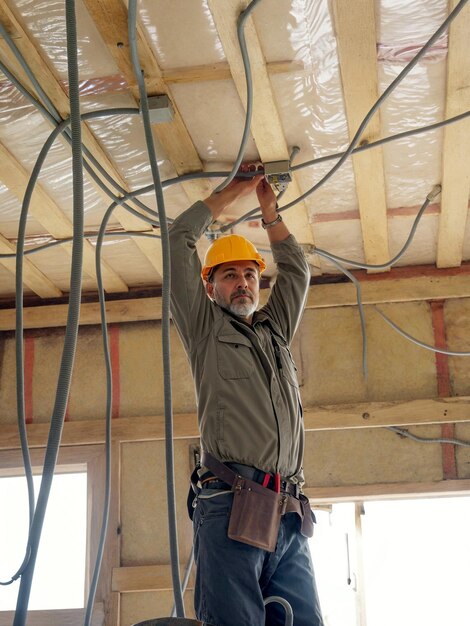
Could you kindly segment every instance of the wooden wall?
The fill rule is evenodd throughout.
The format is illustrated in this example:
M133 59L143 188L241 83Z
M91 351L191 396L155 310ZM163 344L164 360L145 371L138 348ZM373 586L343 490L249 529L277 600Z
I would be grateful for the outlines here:
M362 375L360 324L357 309L351 305L314 307L316 294L314 286L293 349L298 364L307 433L305 457L306 489L313 502L413 493L456 492L470 489L470 449L448 445L416 443L386 429L394 423L424 437L453 436L470 441L470 358L437 356L406 341L389 328L369 303L366 307L368 347L368 377ZM111 352L114 368L114 445L118 460L114 465L117 508L110 534L114 558L108 588L113 585L114 592L101 600L108 603L107 624L128 626L140 620L168 615L173 601L169 587L164 446L162 439L163 398L160 320L117 322L110 327ZM70 401L64 431L64 443L71 446L103 444L103 431L98 422L104 415L104 376L100 328L94 324L81 327ZM175 465L181 560L183 569L191 547L191 530L185 503L190 465L190 445L197 443L194 394L188 364L176 333L172 328L172 364L175 423ZM28 426L33 447L43 446L53 401L63 338L63 327L26 330L26 389ZM470 352L470 298L455 298L440 302L426 300L379 304L380 308L399 325L426 343L446 342L451 349ZM0 336L0 459L17 446L15 435L14 333L6 329ZM191 591L186 601L191 608Z

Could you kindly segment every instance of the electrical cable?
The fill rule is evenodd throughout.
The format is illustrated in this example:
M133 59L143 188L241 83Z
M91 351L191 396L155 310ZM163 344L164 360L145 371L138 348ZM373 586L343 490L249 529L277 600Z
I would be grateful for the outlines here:
M24 243L27 218L32 195L42 167L49 151L56 138L70 123L70 119L62 121L50 134L37 158L28 182L23 201L19 224L16 255L17 260L16 267L16 353L17 407L17 419L22 453L28 490L28 495L31 526L34 507L34 490L29 452L27 441L24 402L24 360L23 337L23 313L22 309L23 295L23 264L21 259L24 255ZM17 571L8 582L0 583L5 585L10 584L19 578L26 566L30 555L29 540L24 559ZM104 115L114 115L114 110L100 111L84 114L83 118L90 119ZM130 207L126 208L143 219L148 219ZM43 249L57 244L51 243L43 245ZM149 220L151 223L155 220Z
M358 279L335 259L330 257L330 255L319 249L318 253L319 255L330 259L336 267L352 281L356 289L356 295L361 326L362 342L362 365L364 377L367 378L368 373L367 360L367 339L365 315L362 300L362 292L360 283Z
M358 262L350 259L343 258L316 247L312 245L312 252L320 255L331 260L334 260L340 263L345 263L357 268L377 270L378 269L387 269L397 262L405 253L411 244L422 216L432 200L433 200L441 193L441 186L436 184L428 195L418 212L406 241L401 249L393 258L386 262L381 264L370 264Z
M351 153L353 155L384 145L391 142L419 134L439 129L447 125L461 121L470 116L470 110L458 115L424 126L407 130L370 142L366 142L359 146L355 147ZM291 167L291 171L295 171L342 157L345 152L338 152L319 157L313 159Z
M374 308L390 326L406 339L419 346L433 352L442 354L450 356L470 356L470 352L466 351L461 352L448 350L435 347L425 343L417 339L406 332L397 325L389 318L374 304Z
M66 14L68 73L71 116L73 177L73 240L69 304L64 343L54 405L46 450L40 489L29 536L30 556L27 567L22 573L13 626L25 626L33 576L40 538L56 463L69 392L77 340L80 308L83 253L84 202L83 181L83 168L81 148L81 128L79 94L76 21L74 0L66 0L65 10ZM17 302L17 308L22 308L22 302ZM20 255L18 265L22 266L22 259Z
M245 10L240 13L237 22L237 34L244 67L245 78L246 82L246 108L245 123L241 142L238 154L231 171L227 178L215 189L215 193L222 191L236 176L242 162L249 136L250 130L253 107L253 87L250 62L245 39L244 30L246 21L260 0L252 0Z
M159 234L145 231L110 231L103 233L103 237L131 238L132 237L148 237L157 239L161 239ZM65 238L53 240L26 250L23 253L24 257L29 255L73 241L73 237L67 237ZM12 252L10 253L0 253L0 259L16 258L16 252ZM98 237L100 233L84 233L84 239L94 239Z
M270 603L274 602L278 603L282 605L285 611L286 617L285 622L285 626L293 626L293 616L294 618L292 607L288 601L283 598L279 596L272 596L265 598L263 602L265 606Z
M170 347L170 288L171 282L169 241L163 193L155 151L150 121L145 83L138 56L136 33L137 25L137 0L129 0L128 13L128 31L131 60L135 76L139 87L140 103L145 135L157 202L160 224L163 266L162 305L162 341L165 429L165 446L167 489L167 499L171 564L174 598L178 617L184 617L185 613L179 573L179 563L174 476L173 425L171 388Z
M0 59L0 68L10 81L20 92L43 116L54 128L59 123L63 120L60 115L46 95L44 97L48 103L48 109L32 95L22 84L8 69ZM7 31L3 28L2 33L6 42L24 69L29 79L40 95L43 91L34 74L29 67ZM110 176L106 170L84 145L83 148L84 153L93 165L107 181L121 193L126 193L126 190L116 181ZM104 192L112 198L116 198L113 194L96 174L91 166L84 160L84 166L88 173ZM126 108L125 114L138 114L141 112L136 108ZM138 200L135 200L136 204L143 210L151 210ZM67 129L63 135L70 145L70 135Z
M443 22L412 59L382 93L363 119L346 150L330 170L313 186L294 200L286 205L278 209L278 213L284 211L305 199L313 193L332 177L352 153L364 130L375 113L382 104L399 84L409 73L415 66L421 58L448 27L464 7L468 0L460 0L453 10L449 14Z
M186 591L194 561L194 543L191 547L190 555L189 555L182 584L182 590L183 596ZM174 603L169 617L176 617L176 606Z
M114 202L106 212L101 223L95 250L95 263L100 311L100 315L106 378L105 438L105 478L104 501L99 539L96 557L85 609L84 626L90 626L104 551L109 519L111 492L111 453L112 394L113 390L111 358L110 354L104 289L103 285L101 261L101 251L104 234L110 217L115 207Z
M425 443L430 443L449 444L461 446L466 447L470 447L470 442L458 439L452 438L426 438L415 435L411 433L406 429L402 429L394 426L386 427L388 431L389 430L396 433L401 436L408 438L414 441Z

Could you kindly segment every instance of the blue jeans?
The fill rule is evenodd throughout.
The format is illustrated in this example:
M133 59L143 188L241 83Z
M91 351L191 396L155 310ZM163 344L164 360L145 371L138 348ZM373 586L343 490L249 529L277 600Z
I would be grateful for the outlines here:
M287 513L282 517L276 550L272 553L228 538L227 531L233 493L203 487L197 503L193 518L195 558L197 569L195 591L195 606L197 619L211 626L285 626L285 609L279 603L271 602L264 608L263 599L272 596L280 596L287 600L293 608L294 626L324 626L317 593L308 540L300 534L300 519L296 513Z

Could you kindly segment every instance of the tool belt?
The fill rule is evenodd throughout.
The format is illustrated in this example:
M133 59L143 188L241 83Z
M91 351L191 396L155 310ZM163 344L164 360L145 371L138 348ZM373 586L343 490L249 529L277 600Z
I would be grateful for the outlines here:
M308 538L313 535L313 515L307 498L302 493L295 497L289 493L288 488L285 492L274 491L234 471L207 452L202 452L201 464L206 467L220 480L228 484L234 494L228 529L228 538L260 548L270 552L274 551L276 546L281 518L286 512L296 512L302 520L301 533Z

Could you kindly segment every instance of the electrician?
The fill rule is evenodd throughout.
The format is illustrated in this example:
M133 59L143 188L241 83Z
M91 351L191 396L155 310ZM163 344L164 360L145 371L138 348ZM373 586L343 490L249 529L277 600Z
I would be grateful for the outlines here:
M277 212L276 196L262 174L256 174L251 178L236 178L224 189L195 204L175 219L170 230L171 262L171 298L172 316L189 359L196 390L203 465L197 473L197 496L192 503L196 567L195 610L198 619L212 626L271 626L285 624L284 608L274 601L264 606L264 598L275 595L284 597L292 606L295 626L323 626L307 537L313 533L313 514L301 489L304 480L302 466L304 435L298 384L289 346L302 315L309 283L309 267L302 251ZM265 262L251 242L238 235L224 236L214 241L207 251L202 271L195 244L211 223L229 206L254 190L257 195L262 214L262 225L267 231L278 273L267 304L258 310L260 273L266 268ZM234 493L234 479L238 485L258 483L244 494L255 498L236 520L231 516ZM277 530L276 518L264 517L262 501L283 502ZM238 525L250 525L253 516L262 515L254 524L256 533L271 532L271 537L251 537L251 528L239 530ZM240 171L257 171L257 164L244 164ZM269 548L268 543L275 532L274 543Z

